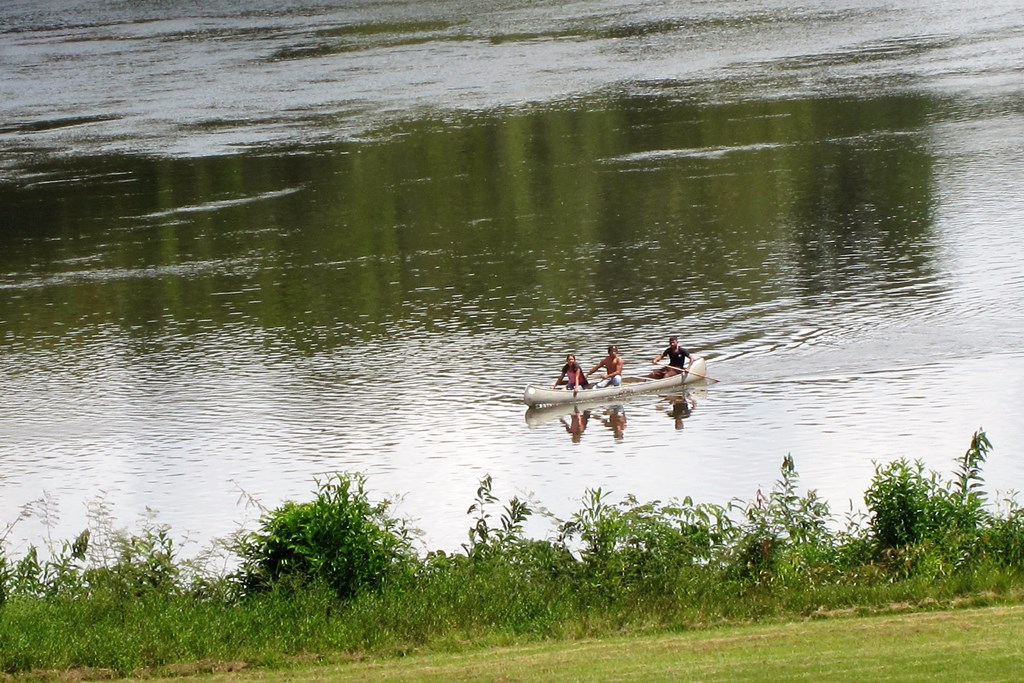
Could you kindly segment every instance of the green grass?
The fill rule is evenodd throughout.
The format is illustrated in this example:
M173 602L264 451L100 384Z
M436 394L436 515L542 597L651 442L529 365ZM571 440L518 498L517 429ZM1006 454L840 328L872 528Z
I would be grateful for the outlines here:
M749 670L746 678L836 677L832 669L875 679L879 666L923 677L952 671L941 659L944 649L970 660L999 639L972 641L939 632L929 639L928 618L915 616L913 656L903 651L910 640L904 633L872 633L886 620L850 621L829 632L826 617L947 609L937 623L956 624L970 609L1024 603L1024 509L1014 502L998 515L985 508L979 468L988 442L979 431L949 484L904 459L879 469L867 495L873 514L838 531L826 504L812 492L799 495L793 459L784 458L780 479L767 497L729 508L683 501L642 503L630 497L616 504L599 490L588 490L580 509L546 540L528 539L522 530L531 508L514 498L502 507L485 476L476 492L468 541L461 552L414 555L406 526L368 498L360 476L339 474L320 482L312 502L287 504L262 516L259 530L239 536L231 547L241 561L237 573L201 572L202 564L178 560L168 529L148 524L137 534L98 525L39 559L34 548L17 560L0 553L0 673L24 676L40 671L102 672L107 677L150 671L221 669L220 661L269 673L298 661L362 661L342 669L356 671L372 658L382 658L377 666L405 677L402 657L414 652L426 668L414 677L453 666L481 679L549 678L555 670L569 679L714 678L721 658L724 678ZM497 670L477 670L505 652L521 652ZM982 661L1000 661L1008 643ZM673 637L623 634L691 633Z
M406 657L349 661L300 661L276 670L215 671L218 667L205 663L206 672L188 673L178 670L167 681L200 680L206 683L297 683L367 681L382 683L393 681L645 681L825 681L1019 681L1024 644L1024 606L1018 605L858 617L820 618L796 622L723 627L673 634L639 635L568 641L564 640L457 652L414 654Z

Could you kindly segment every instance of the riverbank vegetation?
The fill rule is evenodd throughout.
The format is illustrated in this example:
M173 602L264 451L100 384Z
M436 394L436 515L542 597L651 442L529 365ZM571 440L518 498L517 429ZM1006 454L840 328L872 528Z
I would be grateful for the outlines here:
M787 455L772 491L723 506L683 500L642 502L630 497L614 502L601 490L587 490L577 513L556 523L549 539L528 538L523 527L534 512L526 501L496 499L489 476L482 479L469 511L471 526L461 551L416 553L412 529L392 514L389 502L372 502L360 474L335 474L318 481L313 499L265 511L255 531L241 533L229 542L230 570L214 571L199 558L180 559L168 528L153 524L131 533L100 523L42 556L34 547L18 558L0 551L0 670L10 673L75 667L125 674L190 662L237 662L274 666L296 657L385 655L557 638L581 638L636 631L677 631L718 625L891 610L895 604L927 607L1019 601L1024 577L1024 512L1015 499L989 500L981 470L992 445L980 430L948 479L906 459L878 465L864 497L865 512L838 518L813 491L801 492L795 463Z

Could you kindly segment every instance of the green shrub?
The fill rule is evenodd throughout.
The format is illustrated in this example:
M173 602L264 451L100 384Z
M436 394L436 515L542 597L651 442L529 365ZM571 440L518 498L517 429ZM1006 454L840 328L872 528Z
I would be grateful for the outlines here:
M526 580L534 580L543 583L568 576L576 564L575 559L561 542L526 538L523 524L535 513L527 503L514 496L501 508L497 524L493 522L494 515L491 511L499 502L492 492L492 478L488 475L481 480L476 493L476 499L466 513L476 517L468 533L468 543L461 545L465 555L454 554L449 555L441 551L429 553L421 566L421 576L429 576L448 571L468 575L516 574Z
M167 527L162 525L146 525L140 534L114 533L106 540L109 556L100 564L88 568L84 573L85 583L90 591L106 591L115 596L123 598L139 597L144 594L173 595L183 590L180 581L183 575L184 565L177 560L174 544ZM77 540L84 545L80 551L84 556L85 551L84 544L88 542L88 534L84 534Z
M801 496L796 492L799 478L792 456L786 455L780 468L781 478L777 480L770 494L765 497L759 489L754 503L733 502L732 509L742 509L746 521L732 545L728 567L730 575L738 579L760 582L788 579L798 575L807 577L832 563L836 554L835 539L830 531L832 519L828 504L812 490Z
M316 583L323 583L342 598L349 598L363 590L378 589L389 580L410 569L415 558L411 545L410 534L403 522L388 515L389 502L371 503L364 489L365 479L361 474L333 474L323 481L317 480L318 488L315 499L305 503L290 502L261 516L259 529L240 538L236 550L242 563L235 577L243 595L264 591L276 586L301 586Z
M899 548L914 544L934 533L939 516L936 509L936 499L942 492L935 475L925 476L923 464L919 460L912 464L902 458L885 465L876 465L875 474L865 496L865 501L871 513L869 525L880 550Z
M992 516L986 526L980 533L985 551L997 566L1012 568L1024 568L1024 510L1012 495L1005 499L1006 510L1005 514Z
M578 574L585 587L599 596L613 597L617 592L671 586L689 568L708 565L732 535L734 528L723 507L709 504L695 504L688 498L665 505L658 501L642 504L630 495L617 505L610 504L601 489L588 489L582 509L559 528L559 542L567 551L574 546L579 556Z
M38 550L34 545L30 546L23 557L8 570L9 594L41 597L62 594L81 594L85 591L86 581L81 561L85 559L85 545L89 536L87 531L81 534L74 544L63 543L61 550L52 555L50 559L40 561Z
M466 513L477 516L475 522L468 532L468 543L462 545L467 557L477 560L485 560L498 557L512 559L529 544L523 534L523 525L532 514L531 508L517 497L513 497L502 509L498 526L493 525L491 508L500 501L492 493L493 482L490 475L486 475L479 483L475 500Z
M864 498L870 510L869 527L879 557L903 574L918 573L932 576L947 575L954 569L961 568L984 559L986 541L991 538L991 527L998 526L985 508L985 496L982 486L981 467L991 446L984 432L980 430L973 435L970 447L958 461L955 480L945 484L935 472L926 474L920 460L912 464L902 458L885 466L876 466L875 475Z

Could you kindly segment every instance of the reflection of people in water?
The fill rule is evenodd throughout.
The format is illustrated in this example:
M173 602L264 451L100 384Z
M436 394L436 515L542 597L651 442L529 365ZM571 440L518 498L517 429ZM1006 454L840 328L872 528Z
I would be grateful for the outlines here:
M668 397L672 407L666 412L674 419L675 425L675 429L680 430L684 427L683 420L691 415L692 410L696 407L696 401L688 394L681 396L672 396Z
M602 424L612 430L615 440L622 440L624 437L624 430L626 427L626 415L622 406L617 405L610 408L607 414L602 420Z
M575 408L568 422L563 415L558 418L565 428L567 432L571 434L573 443L579 443L588 423L590 416L590 410L585 410L581 413L578 409Z

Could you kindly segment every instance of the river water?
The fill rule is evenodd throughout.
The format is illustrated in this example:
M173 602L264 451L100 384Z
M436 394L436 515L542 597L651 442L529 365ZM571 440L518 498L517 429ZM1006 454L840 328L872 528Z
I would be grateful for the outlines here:
M587 487L648 500L680 497L722 504L772 486L784 455L792 453L804 484L829 499L836 513L860 507L875 464L906 456L948 475L976 429L984 428L995 447L984 470L991 496L1023 488L1024 256L1017 240L1024 220L1024 16L1015 2L580 2L59 2L13 1L0 8L0 529L11 552L79 532L98 501L130 528L147 512L198 547L254 521L249 495L267 506L309 498L316 477L335 470L364 472L374 498L388 497L423 530L423 548L457 548L471 523L466 514L481 476L491 474L499 497L526 496L560 518L576 510ZM526 382L552 383L568 351L592 365L615 342L633 374L645 373L672 333L707 361L717 383L697 385L682 403L654 395L589 410L583 433L572 433L572 415L526 410L520 399ZM554 523L537 520L530 533L544 535Z

